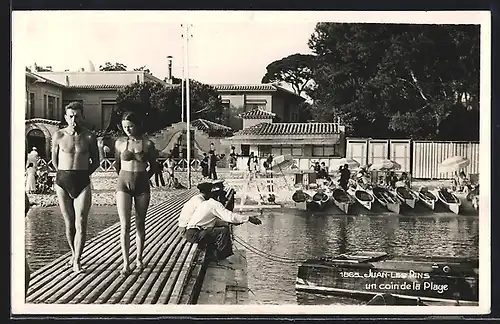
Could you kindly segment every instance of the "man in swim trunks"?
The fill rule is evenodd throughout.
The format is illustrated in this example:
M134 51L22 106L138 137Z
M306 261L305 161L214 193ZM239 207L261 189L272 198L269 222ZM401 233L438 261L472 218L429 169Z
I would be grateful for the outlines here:
M52 163L57 171L55 184L55 188L59 203L66 227L66 235L72 254L69 263L72 267L74 272L78 273L83 272L80 260L84 247L86 236L87 221L91 203L90 175L99 167L98 148L95 135L81 125L84 118L83 105L78 102L72 102L65 107L65 119L68 126L58 131L53 135L52 152Z

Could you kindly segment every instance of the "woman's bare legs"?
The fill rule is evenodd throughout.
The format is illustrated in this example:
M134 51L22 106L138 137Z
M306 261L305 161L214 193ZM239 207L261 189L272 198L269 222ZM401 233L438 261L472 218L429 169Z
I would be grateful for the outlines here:
M136 231L136 244L137 250L136 267L140 270L142 270L144 266L143 263L143 254L145 238L145 219L150 200L150 194L146 192L145 194L135 197L135 209L136 213L135 217Z
M131 219L132 197L127 193L121 191L117 191L116 196L116 200L118 213L120 220L121 227L120 234L120 243L122 252L123 262L123 269L119 272L125 275L130 273L129 261L130 239L130 225Z

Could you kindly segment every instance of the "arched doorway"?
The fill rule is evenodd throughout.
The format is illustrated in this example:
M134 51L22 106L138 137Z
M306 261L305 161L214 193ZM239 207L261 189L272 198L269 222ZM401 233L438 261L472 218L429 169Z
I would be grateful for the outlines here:
M42 130L38 129L31 129L26 136L27 140L27 151L30 152L34 146L35 147L36 147L40 158L46 158L46 138Z

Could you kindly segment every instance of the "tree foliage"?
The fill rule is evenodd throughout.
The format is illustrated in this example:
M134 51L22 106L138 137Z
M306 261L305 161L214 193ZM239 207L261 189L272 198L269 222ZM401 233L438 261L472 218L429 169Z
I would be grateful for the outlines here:
M312 73L315 62L315 58L313 55L301 54L297 53L273 62L266 67L267 72L262 79L261 83L278 82L285 82L290 84L296 94L300 95L307 90L307 87L311 84L312 78Z
M147 73L151 73L149 69L145 66L142 66L138 68L134 68L134 71L143 71Z
M478 138L478 126L479 100L479 27L474 25L430 25L318 23L309 41L309 45L316 55L316 63L312 71L314 86L307 94L313 98L312 113L316 119L331 121L334 116L341 117L351 134L357 136L406 136L423 139L473 140Z
M127 66L121 63L117 63L119 62L112 64L111 62L107 62L103 65L100 65L99 67L99 71L125 71L127 70Z
M107 133L119 131L120 120L122 113L126 111L133 111L139 114L143 119L143 124L144 130L148 133L153 133L167 126L181 121L181 88L179 85L167 86L163 84L154 82L146 82L144 83L135 83L119 90L117 97L117 109L113 112L109 127L106 131ZM190 81L190 102L191 120L201 118L223 124L227 122L225 119L224 108L217 92L213 87L193 80Z

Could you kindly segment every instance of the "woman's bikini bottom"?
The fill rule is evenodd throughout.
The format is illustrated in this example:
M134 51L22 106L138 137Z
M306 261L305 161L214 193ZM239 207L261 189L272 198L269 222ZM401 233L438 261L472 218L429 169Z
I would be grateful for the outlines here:
M117 181L117 186L115 190L124 192L134 197L149 193L150 193L149 175L146 171L135 172L123 170L120 170Z

